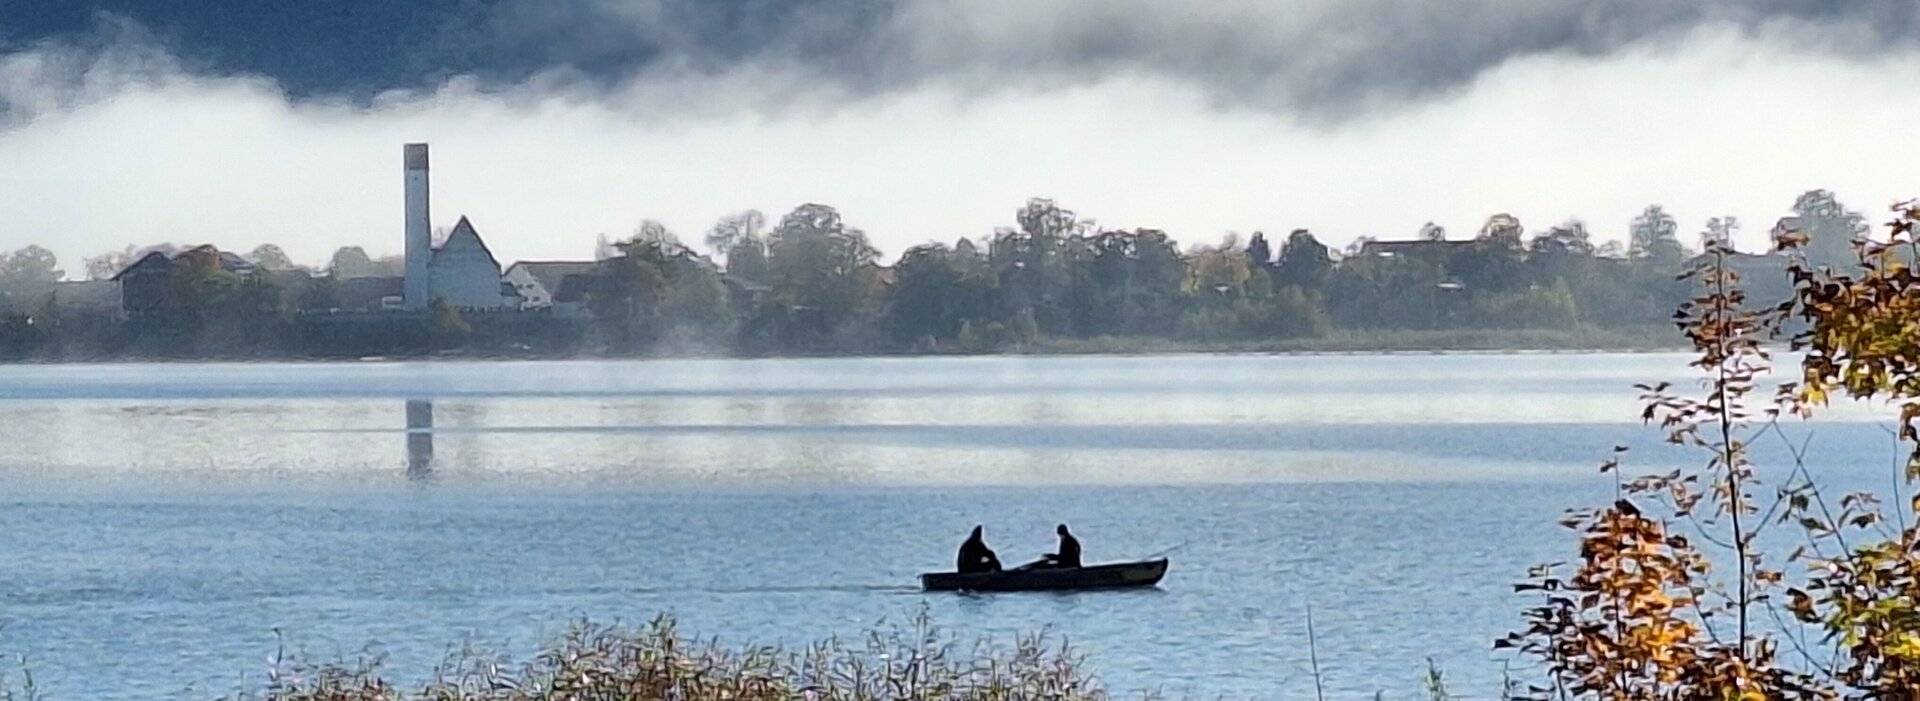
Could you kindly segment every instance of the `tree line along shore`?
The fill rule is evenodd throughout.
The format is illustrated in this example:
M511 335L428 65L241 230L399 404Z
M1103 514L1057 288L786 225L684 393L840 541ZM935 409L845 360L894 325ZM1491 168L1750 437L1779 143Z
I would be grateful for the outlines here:
M1733 242L1741 224L1729 217L1709 219L1690 237L1664 208L1651 205L1632 221L1625 243L1601 244L1577 219L1534 230L1507 214L1492 215L1476 232L1458 237L1431 223L1406 240L1359 239L1336 251L1305 229L1272 238L1262 232L1183 248L1164 230L1105 228L1050 200L1033 199L1015 211L1013 224L983 237L914 246L886 265L866 234L829 205L804 204L773 222L753 210L723 218L693 245L651 220L623 241L604 241L595 260L578 263L541 305L501 309L460 308L441 300L418 311L365 309L345 300L399 267L399 258L374 259L356 247L341 249L323 269L302 268L270 243L242 256L208 246L131 249L84 261L89 280L69 282L52 253L35 246L0 255L0 361L149 359L408 357L451 355L482 357L810 356L921 353L1117 353L1171 351L1568 350L1668 349L1685 345L1671 323L1672 311L1694 292L1680 275L1712 242ZM1816 265L1845 265L1870 224L1823 189L1803 194L1771 232L1798 231L1810 240L1802 255ZM1790 292L1786 257L1770 249L1730 257L1754 300L1784 299ZM138 288L117 278L158 251L159 262Z

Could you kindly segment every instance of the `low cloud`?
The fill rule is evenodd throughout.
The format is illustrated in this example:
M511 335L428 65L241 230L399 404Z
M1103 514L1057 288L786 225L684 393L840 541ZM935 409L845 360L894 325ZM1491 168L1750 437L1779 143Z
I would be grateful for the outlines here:
M1774 37L1808 51L1851 58L1920 44L1920 6L1908 0L1469 0L1213 0L1183 3L1154 0L827 0L501 0L464 27L485 29L503 64L536 71L563 65L584 75L619 81L666 66L720 73L743 64L780 63L823 82L865 94L907 90L932 81L984 91L1015 91L1100 82L1117 73L1141 73L1196 86L1215 103L1271 109L1319 120L1337 120L1394 103L1444 95L1511 61L1554 56L1602 58L1646 44L1678 48L1706 27Z
M1709 2L1701 17L1612 29L1605 13L1586 16L1592 47L1493 54L1416 75L1342 57L1392 39L1393 25L1352 29L1347 45L1333 35L1396 2L1289 3L1296 18L1268 18L1261 3L1220 0L1185 16L1147 3L1032 1L1025 16L997 20L959 0L900 2L860 27L879 49L809 58L817 43L732 50L665 47L650 67L623 74L561 61L509 83L477 75L361 100L289 97L268 77L220 75L186 63L127 23L109 41L32 45L0 58L0 250L40 242L77 270L79 257L138 242L210 242L232 249L277 241L298 259L317 264L341 244L397 253L400 245L400 143L432 142L436 223L470 215L503 260L590 256L595 234L626 235L644 218L660 218L691 241L718 216L750 206L776 216L805 201L834 204L892 255L915 243L987 235L1029 196L1051 196L1106 225L1164 227L1188 244L1215 240L1229 231L1312 229L1337 243L1359 236L1410 236L1428 219L1464 236L1494 212L1513 212L1533 229L1581 216L1599 236L1618 239L1639 207L1662 202L1692 228L1714 215L1740 215L1753 245L1800 191L1825 186L1876 218L1891 199L1920 193L1906 172L1920 150L1906 134L1919 107L1920 51L1892 36L1849 46L1831 37L1874 37L1873 10L1827 19L1805 3L1776 2L1774 14L1742 9L1759 3ZM1364 86L1350 90L1299 66L1317 63ZM1130 6L1165 26L1113 21ZM834 27L838 4L814 8L813 21ZM1320 98L1349 105L1337 111L1296 106ZM1018 49L1047 37L1067 49ZM915 35L945 22L946 39ZM527 44L547 30L525 22ZM1275 64L1292 41L1300 57ZM900 61L865 66L861 54ZM1041 30L1071 20L1081 30Z

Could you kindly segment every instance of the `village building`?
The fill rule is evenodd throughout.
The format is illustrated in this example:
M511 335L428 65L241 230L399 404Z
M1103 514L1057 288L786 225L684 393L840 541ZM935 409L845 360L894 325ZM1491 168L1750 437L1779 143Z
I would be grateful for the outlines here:
M568 277L575 275L590 275L596 270L598 263L589 261L523 261L510 266L504 276L520 296L522 309L550 309L556 306L556 297Z
M1415 257L1430 256L1443 258L1457 251L1470 249L1478 242L1474 240L1437 240L1419 239L1417 240L1369 240L1362 243L1358 253L1362 257Z
M465 310L495 310L518 307L519 295L504 278L501 266L468 219L463 215L444 242L432 249L426 266L428 278L428 301L441 300L453 307Z
M164 304L169 282L175 263L185 256L211 253L222 270L238 275L251 275L257 270L256 266L237 254L219 250L211 246L201 246L171 254L154 250L123 269L109 281L118 287L120 315L122 319L133 319L156 312Z
M178 253L152 252L122 269L109 281L115 291L120 318L131 319L156 310L163 304L173 263L181 256L201 252L213 252L223 270L241 275L261 273L284 292L292 307L306 313L425 312L438 300L463 311L494 312L553 305L554 293L568 274L592 270L594 263L532 263L514 267L518 273L511 279L469 218L462 216L444 239L436 243L427 233L429 220L427 145L407 144L404 149L404 274L400 276L317 277L305 270L264 271L239 255L205 246ZM91 288L86 292L95 297L105 293L103 288Z

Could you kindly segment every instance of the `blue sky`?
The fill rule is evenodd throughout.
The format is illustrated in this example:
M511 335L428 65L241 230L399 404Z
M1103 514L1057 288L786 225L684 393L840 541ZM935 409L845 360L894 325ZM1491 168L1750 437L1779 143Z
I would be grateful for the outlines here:
M470 215L504 260L585 256L597 234L620 237L654 217L693 241L717 217L749 207L777 215L807 201L833 203L892 255L917 242L989 235L1028 196L1051 196L1108 226L1165 228L1187 243L1215 242L1228 233L1310 228L1337 244L1358 236L1410 236L1428 219L1466 236L1491 214L1511 211L1533 230L1580 217L1602 238L1617 238L1639 207L1662 202L1691 229L1713 216L1739 215L1753 243L1800 191L1825 186L1877 219L1891 199L1920 194L1898 164L1920 156L1906 133L1920 104L1920 4L1905 0L1458 0L1210 0L1192 3L1104 0L466 0L257 2L234 0L11 0L0 20L0 250L41 242L69 260L134 243L280 244L311 262L344 244L397 251L399 143L419 139L435 144L435 220Z

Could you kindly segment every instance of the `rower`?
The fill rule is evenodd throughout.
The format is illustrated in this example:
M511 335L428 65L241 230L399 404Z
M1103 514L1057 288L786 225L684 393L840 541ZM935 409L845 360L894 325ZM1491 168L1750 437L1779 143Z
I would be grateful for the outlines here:
M1069 531L1065 524L1060 524L1055 531L1060 538L1060 544L1057 553L1047 555L1047 559L1053 567L1064 568L1082 568L1082 560L1081 547L1078 541Z
M976 525L967 541L960 548L956 569L958 573L965 574L1001 571L1002 567L995 553L984 543L982 526Z

